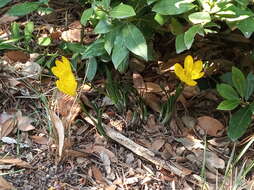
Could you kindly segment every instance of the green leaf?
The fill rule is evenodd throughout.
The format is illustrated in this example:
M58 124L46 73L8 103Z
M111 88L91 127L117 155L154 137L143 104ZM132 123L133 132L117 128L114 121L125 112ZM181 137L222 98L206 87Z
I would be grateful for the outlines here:
M192 44L194 41L194 39L197 33L201 31L202 27L201 25L194 25L186 31L184 35L184 42L187 49L190 49L192 45Z
M99 39L97 40L90 45L89 45L85 51L82 55L82 59L87 59L87 58L100 56L106 53L106 52L104 48L104 41L103 39Z
M253 93L254 91L254 75L251 73L250 72L247 76L246 81L246 89L244 95L246 101L248 100Z
M23 2L25 3L21 3L13 6L9 9L7 13L11 16L23 16L28 14L38 9L40 5L40 3L36 2Z
M42 37L38 38L38 45L43 46L47 46L51 44L51 38L49 37Z
M106 36L104 37L105 41L104 47L108 54L110 55L112 50L114 46L114 42L116 35L115 30L112 31L108 33L104 35Z
M172 18L171 21L170 26L170 30L174 35L178 35L184 33L184 29L182 24L175 18Z
M0 43L0 50L8 50L6 49L10 50L14 50L19 49L11 44L5 43Z
M183 34L177 35L176 38L175 42L176 52L178 54L188 49L187 48L185 45L184 40L184 32Z
M135 11L132 6L121 3L122 4L120 4L112 9L109 13L109 14L111 17L120 19L127 18L133 16L137 15L136 14Z
M11 24L11 30L12 38L17 38L21 37L20 30L20 25L18 23L14 22Z
M147 0L147 4L150 5L158 0Z
M148 59L147 50L147 44L145 39L141 31L134 25L130 23L129 22L122 30L123 35L125 42L125 46L133 53L141 57L146 60Z
M97 62L95 57L90 57L92 58L89 58L86 64L86 71L85 76L87 77L88 81L92 81L95 76L95 75L97 71Z
M73 52L74 53L84 53L86 49L86 46L82 45L79 43L66 43L66 45L67 49Z
M115 69L118 69L119 65L121 65L121 64L125 58L129 55L129 51L124 45L124 40L122 36L121 35L117 35L119 36L116 36L116 38L114 42L114 46L112 54L112 61L114 65Z
M93 8L88 8L90 9L85 9L87 10L83 11L80 21L81 24L85 26L90 17L92 16L94 11L93 12Z
M24 32L25 36L25 38L28 42L29 39L30 41L32 37L32 33L34 30L34 23L32 22L28 22L25 26Z
M238 100L239 98L238 94L237 93L230 85L222 83L223 84L218 84L216 88L217 88L217 90L222 97L228 100Z
M197 12L190 14L188 17L189 19L193 24L206 23L210 22L211 20L210 14L207 12Z
M157 2L152 9L155 12L159 13L163 15L176 15L184 13L194 8L196 6L191 3L192 2L195 0L161 0Z
M128 70L129 62L129 53L128 56L125 57L125 58L120 64L117 69L120 73L122 73L126 72L127 68Z
M220 103L217 108L217 109L222 110L232 110L236 108L240 103L240 102L239 98L238 100L225 100Z
M232 72L227 72L225 73L220 76L220 80L225 83L230 84L228 85L233 86L232 77Z
M239 68L233 67L232 68L232 80L233 84L237 91L240 95L241 97L245 97L244 96L246 89L246 81L245 77L241 71L242 70L237 69Z
M233 114L231 118L230 117L228 132L227 132L229 137L234 141L241 137L246 131L248 127L251 123L252 119L252 111L250 107L251 106L247 106L243 108L242 108Z
M13 0L1 0L0 3L0 8L4 7L6 5Z
M99 22L96 26L94 30L94 33L99 34L104 34L109 32L112 28L112 24L111 23L110 24L108 20L104 19L100 20Z
M158 13L157 13L154 18L160 25L163 25L167 22L168 18L167 16L162 15Z
M239 21L237 24L238 29L243 33L246 38L249 38L254 31L254 19L253 17L249 17L249 18Z

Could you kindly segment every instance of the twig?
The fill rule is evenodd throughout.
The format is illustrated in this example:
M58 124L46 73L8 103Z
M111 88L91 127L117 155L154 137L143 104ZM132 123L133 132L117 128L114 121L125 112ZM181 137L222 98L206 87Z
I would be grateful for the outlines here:
M109 127L102 123L103 128L105 129L106 135L123 146L127 148L139 156L140 156L156 165L177 175L183 177L192 173L192 171L177 164L171 161L166 161L158 157L155 153L148 149L136 143L115 130ZM91 124L95 126L94 122L88 117L85 118L85 120ZM94 117L93 120L97 120Z

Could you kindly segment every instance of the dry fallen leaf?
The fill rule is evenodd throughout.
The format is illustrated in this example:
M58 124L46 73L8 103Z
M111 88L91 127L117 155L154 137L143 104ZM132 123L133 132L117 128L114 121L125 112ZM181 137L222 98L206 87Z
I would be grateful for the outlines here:
M29 55L22 51L18 50L10 50L12 51L8 51L4 53L4 57L5 56L12 62L20 62L24 63L28 61L29 59Z
M221 136L225 128L223 124L219 121L218 120L213 118L209 116L202 116L197 119L198 123L197 123L196 127L198 127L204 130L208 135L213 136L217 136L215 137Z
M64 126L66 127L75 119L79 112L80 112L81 108L76 99L75 98L64 94L60 92L57 95L57 113L61 115L63 120L66 121L63 123L67 125Z
M182 93L185 98L187 98L187 99L192 97L198 95L200 91L198 87L196 86L185 86Z
M36 128L32 125L30 124L34 121L32 119L26 116L22 116L21 110L20 112L19 110L16 114L17 118L17 122L18 122L17 126L19 130L24 131L28 131L33 130Z
M161 109L160 104L161 106L160 99L160 98L154 94L150 93L145 93L144 98L145 103L153 110L156 112L160 113Z
M187 137L181 138L175 138L176 141L181 143L184 147L191 151L194 149L199 149L197 148L204 149L204 145L203 145L201 140L196 139L194 136L188 135Z
M2 158L4 159L0 159L0 164L12 164L20 167L31 168L31 165L28 163L20 159L16 158Z
M0 177L0 189L3 190L11 190L16 189L12 184L7 181L1 176Z
M152 149L156 151L159 151L165 143L165 140L161 138L157 139L152 143Z
M44 145L48 144L49 140L47 137L43 136L39 136L33 135L35 136L30 136L30 137L35 143Z
M50 114L51 120L57 132L58 140L58 151L60 158L62 155L64 143L64 134L65 136L64 128L63 124L59 117L54 113L56 112L50 111Z
M16 124L16 120L13 118L9 118L9 119L2 123L0 123L0 139L3 137L5 137L9 135L12 131L14 128Z
M161 87L157 84L152 82L145 82L146 92L149 93L158 93L162 92L162 91Z
M93 175L97 183L103 184L106 185L105 179L104 179L102 174L100 170L96 166L92 166L92 169L91 167Z
M133 73L133 80L134 88L136 88L136 89L140 95L144 95L143 94L145 90L145 86L146 87L142 76L138 73Z
M148 116L147 123L147 125L144 125L144 129L148 132L151 133L158 132L159 130L159 126L157 123L156 125L155 116L151 114Z

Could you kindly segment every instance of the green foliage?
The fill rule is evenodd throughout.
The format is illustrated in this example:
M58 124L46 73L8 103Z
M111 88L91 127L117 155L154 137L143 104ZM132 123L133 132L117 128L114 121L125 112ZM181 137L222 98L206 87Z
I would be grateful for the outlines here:
M251 73L249 73L246 79L244 75L241 70L235 67L232 67L232 73L227 73L222 76L223 81L228 83L217 84L217 91L225 100L218 105L217 109L222 110L226 110L230 111L238 108L236 112L233 113L230 119L229 123L228 132L228 136L234 141L241 137L244 134L251 123L253 110L254 105L253 100L251 97L254 91L254 75Z

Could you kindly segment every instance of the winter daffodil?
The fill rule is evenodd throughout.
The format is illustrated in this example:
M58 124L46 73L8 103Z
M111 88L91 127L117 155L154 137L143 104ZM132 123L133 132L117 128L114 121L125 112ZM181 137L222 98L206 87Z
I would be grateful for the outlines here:
M194 86L198 83L195 80L200 78L204 76L204 72L202 72L203 68L203 62L200 60L194 62L192 56L189 55L185 57L184 64L184 68L178 63L177 62L174 66L174 69L175 73L180 80L190 86Z
M66 57L62 56L62 61L58 60L55 61L56 66L52 67L52 69L51 70L54 75L59 78L56 82L56 85L59 90L66 94L71 96L75 96L76 95L77 87L77 83L74 75L72 71L70 62L69 61Z

